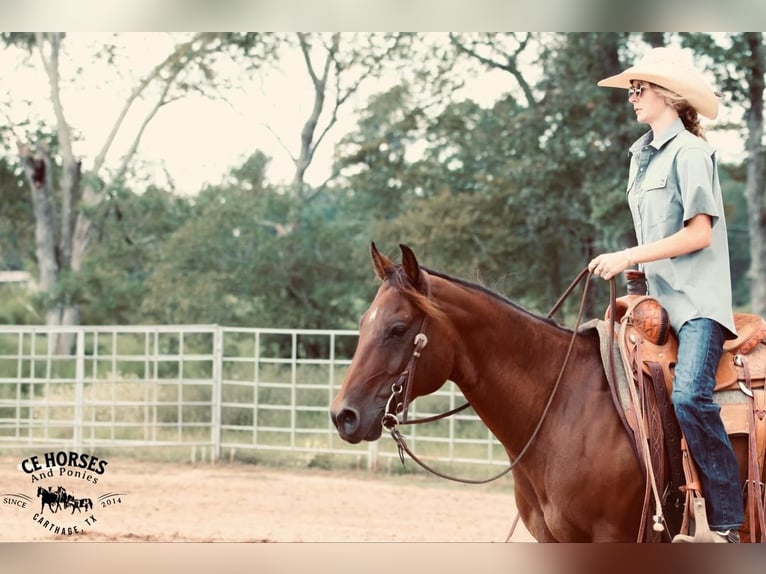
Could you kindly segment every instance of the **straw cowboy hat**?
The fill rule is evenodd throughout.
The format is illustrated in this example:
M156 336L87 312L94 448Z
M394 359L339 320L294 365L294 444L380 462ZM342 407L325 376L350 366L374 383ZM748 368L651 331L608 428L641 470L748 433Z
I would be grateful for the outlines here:
M629 89L631 80L642 80L658 85L676 93L682 97L700 114L710 119L715 119L718 111L718 100L716 94L700 73L693 68L690 56L682 51L674 48L661 47L652 49L640 60L634 65L619 74L606 78L598 82L597 86Z

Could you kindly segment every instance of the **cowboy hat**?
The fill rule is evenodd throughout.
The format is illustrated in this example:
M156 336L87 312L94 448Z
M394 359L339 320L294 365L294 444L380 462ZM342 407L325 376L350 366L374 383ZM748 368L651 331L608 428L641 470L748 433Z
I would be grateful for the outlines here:
M710 119L715 119L718 111L718 100L716 94L700 73L695 70L692 66L691 58L679 49L660 47L651 50L633 66L616 75L603 79L596 84L601 87L630 88L632 80L641 80L653 83L676 93L686 100L698 113Z

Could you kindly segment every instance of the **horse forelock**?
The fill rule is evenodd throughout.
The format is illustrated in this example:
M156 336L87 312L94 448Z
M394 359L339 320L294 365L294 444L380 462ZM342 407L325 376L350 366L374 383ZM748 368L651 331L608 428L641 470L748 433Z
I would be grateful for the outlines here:
M387 280L390 286L395 289L405 297L424 314L433 319L440 319L446 317L446 314L437 301L417 289L411 282L406 273L401 265L397 265L387 276Z

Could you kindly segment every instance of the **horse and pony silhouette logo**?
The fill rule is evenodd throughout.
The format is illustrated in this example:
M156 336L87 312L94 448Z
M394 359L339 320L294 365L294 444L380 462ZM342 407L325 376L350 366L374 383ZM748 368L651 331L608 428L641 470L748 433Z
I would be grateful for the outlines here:
M90 498L78 498L67 492L64 487L59 486L54 491L50 485L46 488L38 486L37 493L37 497L41 499L41 507L40 514L42 514L47 504L50 512L55 513L63 508L65 510L71 507L71 513L74 514L75 510L79 512L91 510L94 504Z

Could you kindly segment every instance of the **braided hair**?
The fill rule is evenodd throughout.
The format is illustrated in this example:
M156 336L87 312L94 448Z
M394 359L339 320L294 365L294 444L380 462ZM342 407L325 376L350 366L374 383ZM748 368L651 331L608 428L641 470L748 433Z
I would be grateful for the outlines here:
M675 109L684 126L689 132L706 141L705 131L700 122L699 115L696 109L688 103L688 101L678 94L655 84L651 84L653 89L660 95L664 97L667 103Z

